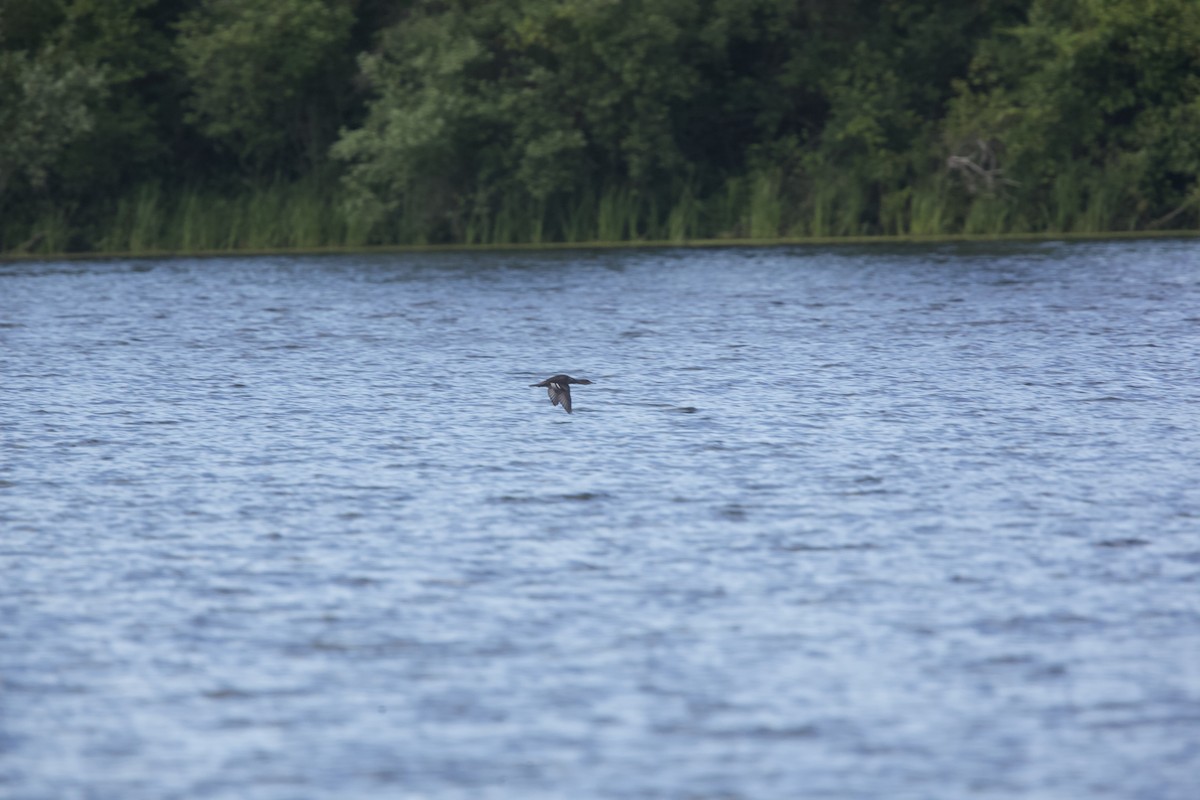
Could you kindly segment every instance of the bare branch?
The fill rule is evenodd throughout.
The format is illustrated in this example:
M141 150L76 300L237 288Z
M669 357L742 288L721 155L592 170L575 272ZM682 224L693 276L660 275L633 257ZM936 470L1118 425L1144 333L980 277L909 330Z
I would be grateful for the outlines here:
M981 183L988 193L995 191L997 186L1017 186L1018 182L1002 177L1003 170L998 166L994 148L989 141L980 138L975 141L975 152L971 155L952 155L947 158L947 169L961 173L969 193L977 193Z

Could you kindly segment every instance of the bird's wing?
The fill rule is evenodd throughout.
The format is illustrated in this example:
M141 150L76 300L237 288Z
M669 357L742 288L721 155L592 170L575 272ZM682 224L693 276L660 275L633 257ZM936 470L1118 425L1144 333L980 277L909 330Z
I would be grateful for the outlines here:
M565 411L571 413L572 408L570 391L568 384L556 383L550 383L547 388L549 397L552 404L556 406L561 403Z

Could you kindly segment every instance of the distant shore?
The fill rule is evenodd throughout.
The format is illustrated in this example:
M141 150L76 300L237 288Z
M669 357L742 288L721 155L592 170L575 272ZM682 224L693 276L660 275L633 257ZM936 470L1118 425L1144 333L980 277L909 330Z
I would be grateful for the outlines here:
M709 249L749 247L830 246L882 246L886 245L1015 242L1072 242L1098 240L1200 239L1199 230L1171 230L1167 231L1114 231L1110 232L908 235L882 235L772 238L768 239L732 238L680 240L651 240L478 244L453 243L414 245L385 245L350 247L244 248L192 250L100 251L68 251L53 253L0 253L0 263L36 261L128 259L254 257L316 255L435 253L469 252L640 249Z
M0 259L33 258L540 248L871 244L1195 235L1200 218L1200 3L1190 0L1026 0L962 4L789 0L767 3L674 2L584 3L549 0L482 0L476 3L413 2L162 0L117 3L8 1L0 16Z

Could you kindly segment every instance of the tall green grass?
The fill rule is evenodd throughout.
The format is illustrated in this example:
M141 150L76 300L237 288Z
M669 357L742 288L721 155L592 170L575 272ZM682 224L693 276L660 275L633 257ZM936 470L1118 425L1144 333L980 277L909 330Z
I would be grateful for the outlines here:
M940 178L916 186L909 201L906 235L927 236L941 235L951 231L955 227L954 197L947 180Z
M700 215L701 205L694 193L691 181L683 185L675 197L665 221L665 239L674 242L683 242L689 239L697 238L700 228Z
M390 214L378 215L355 210L335 180L264 181L233 191L191 186L173 190L151 182L134 188L82 223L67 208L48 208L20 223L8 215L0 219L0 244L10 252L55 253L81 249L117 253L188 252L288 249L352 248L367 245L416 245L447 242L483 245L732 239L820 238L871 235L932 236L951 234L1086 233L1135 229L1139 223L1126 169L1097 170L1069 164L1036 192L1019 187L993 193L967 194L951 175L938 174L889 191L831 169L826 174L787 178L781 171L768 169L729 179L703 193L695 181L683 180L657 193L621 185L603 186L549 199L497 195L461 204L455 215L445 210L454 206L410 191ZM1200 211L1172 218L1200 226Z
M141 253L159 251L181 252L338 247L365 245L368 232L352 218L338 192L327 192L321 182L311 180L290 183L279 181L257 185L235 194L192 187L171 194L156 184L144 184L116 201L110 213L97 220L94 249L105 252Z
M880 232L886 235L905 236L932 236L943 235L954 231L958 224L956 217L954 191L945 179L939 177L881 194L879 209Z
M1137 215L1130 188L1136 181L1127 164L1113 163L1098 171L1093 165L1076 162L1065 165L1054 177L1050 185L1049 200L1037 227L1053 233L1093 233L1136 229L1138 222Z
M768 239L780 237L782 230L784 205L781 193L782 177L778 171L756 173L749 177L747 187L749 197L745 204L746 212L744 227L751 239Z
M870 209L868 185L848 175L831 172L812 176L809 180L809 186L804 203L805 211L798 229L804 235L815 237L837 237L866 235L872 233L868 221Z

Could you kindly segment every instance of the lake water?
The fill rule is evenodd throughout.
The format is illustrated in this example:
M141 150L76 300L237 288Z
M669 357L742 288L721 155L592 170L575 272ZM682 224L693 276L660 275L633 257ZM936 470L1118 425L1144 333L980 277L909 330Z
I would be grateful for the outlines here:
M1200 780L1200 240L1107 243L409 254L0 264L0 796L22 800L85 798L1118 798L1194 800ZM560 371L595 381L574 389L571 416L528 385Z

